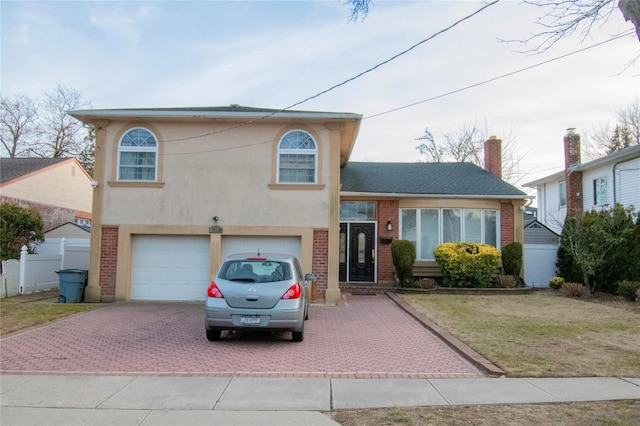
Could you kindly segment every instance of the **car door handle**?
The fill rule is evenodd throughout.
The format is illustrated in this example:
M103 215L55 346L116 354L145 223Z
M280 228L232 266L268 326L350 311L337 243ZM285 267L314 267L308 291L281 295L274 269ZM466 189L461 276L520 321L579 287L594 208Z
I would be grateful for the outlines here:
M245 296L247 301L256 301L260 298L256 295L247 295Z

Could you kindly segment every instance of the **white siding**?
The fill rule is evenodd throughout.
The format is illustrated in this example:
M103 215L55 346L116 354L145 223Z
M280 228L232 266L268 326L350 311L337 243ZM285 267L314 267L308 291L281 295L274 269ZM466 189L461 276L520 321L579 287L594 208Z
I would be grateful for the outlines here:
M560 206L560 181L545 183L544 188L538 195L539 199L544 200L539 207L539 221L557 233L561 232L564 220L566 216L566 206Z
M613 193L612 166L607 166L583 172L583 208L585 212L593 210L599 210L606 206L611 208L613 205ZM594 202L594 180L599 179L600 178L606 178L607 198L603 203L596 205Z
M636 211L640 211L640 157L632 160L621 163L615 166L615 201L625 206L634 206Z

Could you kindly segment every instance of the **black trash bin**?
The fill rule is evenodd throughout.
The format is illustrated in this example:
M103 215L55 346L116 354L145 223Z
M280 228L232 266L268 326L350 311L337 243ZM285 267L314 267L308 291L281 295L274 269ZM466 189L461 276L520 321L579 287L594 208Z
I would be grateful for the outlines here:
M58 303L78 303L82 302L84 295L84 289L87 282L88 274L88 270L76 269L66 269L55 272L59 275L59 292Z

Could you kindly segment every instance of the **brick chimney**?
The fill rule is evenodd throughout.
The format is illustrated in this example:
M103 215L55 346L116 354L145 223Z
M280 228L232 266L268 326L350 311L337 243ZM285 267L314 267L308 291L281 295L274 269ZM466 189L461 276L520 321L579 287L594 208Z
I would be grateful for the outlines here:
M494 136L490 136L490 138L484 142L484 168L488 171L496 176L501 179L502 177L502 141Z
M581 164L581 148L580 135L575 132L575 128L568 128L567 133L564 137L565 171L565 178L567 205L567 215L580 215L583 211L583 196L582 175L582 171L576 171L575 168Z

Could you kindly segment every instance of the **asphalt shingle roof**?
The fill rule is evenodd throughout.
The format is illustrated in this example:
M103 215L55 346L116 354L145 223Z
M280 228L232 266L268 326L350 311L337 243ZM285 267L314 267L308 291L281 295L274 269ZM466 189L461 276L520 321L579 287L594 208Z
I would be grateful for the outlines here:
M341 192L376 193L457 196L470 196L525 197L525 193L472 163L384 163L350 162L341 171Z
M68 160L68 158L0 158L0 183L4 183L39 170Z

